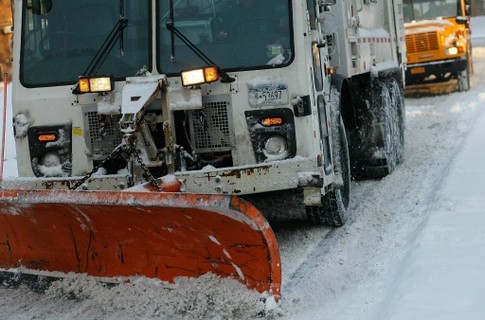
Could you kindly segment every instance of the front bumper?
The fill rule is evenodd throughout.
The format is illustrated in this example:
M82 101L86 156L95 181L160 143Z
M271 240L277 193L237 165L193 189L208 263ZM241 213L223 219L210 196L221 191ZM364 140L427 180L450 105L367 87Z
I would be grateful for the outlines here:
M282 190L295 189L301 187L323 187L323 169L317 166L317 159L297 157L293 159L284 160L252 166L248 166L194 171L178 172L174 174L181 185L181 191L189 193L243 195ZM12 178L6 179L0 184L0 189L68 189L77 183L81 177L53 178ZM126 189L129 183L128 177L124 175L94 175L87 180L77 190L115 190L122 191Z
M427 81L443 81L451 78L455 78L457 74L467 68L467 62L466 58L457 58L459 59L444 60L429 62L422 63L408 64L406 72L406 84L412 84L421 83ZM433 75L436 77L426 79Z
M259 165L242 167L217 169L209 171L202 170L196 171L179 172L175 173L176 178L181 182L181 190L184 192L210 194L225 194L242 195L282 190L293 189L301 187L323 187L322 169L316 166L316 159L297 157L297 158Z

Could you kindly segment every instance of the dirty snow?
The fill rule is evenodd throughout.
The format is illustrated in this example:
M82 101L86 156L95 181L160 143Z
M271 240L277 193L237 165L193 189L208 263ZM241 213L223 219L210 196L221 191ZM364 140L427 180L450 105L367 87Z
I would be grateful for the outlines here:
M265 306L263 302L259 302L259 293L249 292L240 282L223 280L211 275L206 275L196 279L181 279L174 284L162 284L153 280L141 279L133 283L110 287L101 284L93 278L79 276L54 283L44 294L36 293L24 287L15 289L0 289L2 300L0 307L0 319L129 319L157 318L163 319L253 319L264 312ZM234 300L234 294L239 298ZM7 295L11 300L6 300Z
M452 92L446 85L434 88L436 96L421 88L411 88L414 94L420 93L422 97L406 96L407 123L405 161L392 175L380 181L357 181L353 183L352 216L345 226L334 230L307 225L302 218L305 213L293 205L286 194L281 201L266 201L267 208L287 212L294 218L290 221L272 220L281 251L283 267L283 298L280 307L267 312L258 295L243 288L236 282L206 276L196 280L186 280L172 287L146 280L107 288L88 276L59 282L42 295L24 287L13 289L0 288L0 319L152 319L330 319L335 320L364 319L485 319L485 197L483 193L485 180L483 138L485 134L485 76L485 40L480 35L485 36L485 17L473 19L475 68L471 91L462 93ZM13 162L14 154L8 144L6 162Z

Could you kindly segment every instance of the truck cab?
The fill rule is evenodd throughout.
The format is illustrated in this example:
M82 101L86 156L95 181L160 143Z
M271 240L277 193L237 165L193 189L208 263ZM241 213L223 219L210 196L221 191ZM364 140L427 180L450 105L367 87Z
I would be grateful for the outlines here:
M472 63L470 31L469 4L467 0L445 0L441 1L427 0L403 0L407 57L406 84L410 85L423 83L442 82L452 79L458 79L458 91L467 91L470 87L470 75L472 71Z
M178 180L181 192L200 194L227 194L248 197L252 195L292 190L303 193L303 202L311 219L318 224L342 225L347 217L350 198L351 175L379 178L391 173L403 160L404 136L404 36L401 1L271 0L195 0L179 1L91 0L73 1L51 0L16 0L14 54L13 113L19 177L12 187L24 189L123 190L149 182L159 188L157 180Z

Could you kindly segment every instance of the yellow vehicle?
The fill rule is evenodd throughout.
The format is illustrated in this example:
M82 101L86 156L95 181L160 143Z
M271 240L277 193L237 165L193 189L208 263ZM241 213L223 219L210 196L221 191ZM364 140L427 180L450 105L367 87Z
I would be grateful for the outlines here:
M467 91L470 87L470 75L472 71L472 60L469 21L469 0L403 0L404 12L407 58L408 67L406 73L406 84L414 84L446 81L452 79L457 79L458 91Z

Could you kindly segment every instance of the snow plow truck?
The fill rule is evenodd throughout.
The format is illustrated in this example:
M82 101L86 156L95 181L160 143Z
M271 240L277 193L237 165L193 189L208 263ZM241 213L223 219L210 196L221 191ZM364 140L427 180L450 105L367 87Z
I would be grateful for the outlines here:
M309 218L314 224L343 225L348 217L352 175L379 178L391 173L403 159L404 129L403 83L405 62L402 5L400 1L362 0L166 0L162 1L108 0L15 0L13 95L13 122L19 177L3 179L0 194L0 267L7 274L63 276L70 273L82 273L110 280L133 276L145 276L170 281L179 276L196 277L209 272L236 279L252 289L279 297L281 286L281 265L277 242L266 219L244 196L285 190L300 192Z

